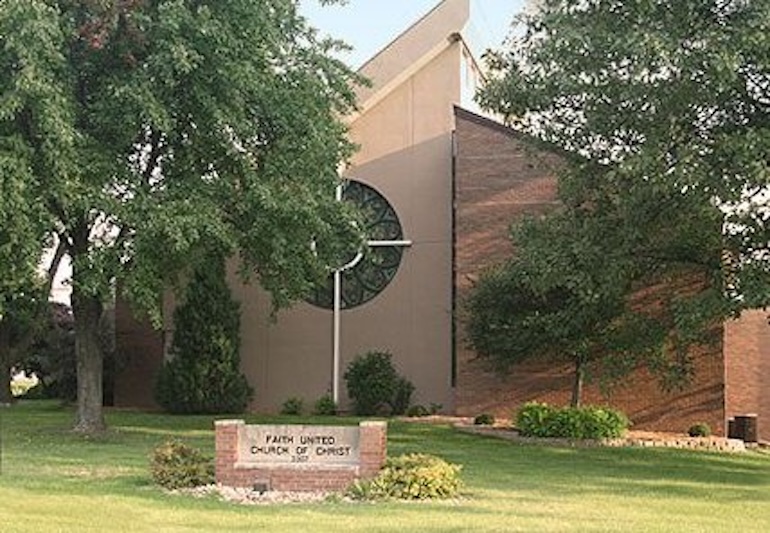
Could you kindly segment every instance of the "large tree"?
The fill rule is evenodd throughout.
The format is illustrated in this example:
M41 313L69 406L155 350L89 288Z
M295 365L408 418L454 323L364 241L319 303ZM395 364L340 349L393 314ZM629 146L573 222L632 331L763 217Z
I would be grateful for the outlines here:
M354 104L355 74L332 55L341 44L321 38L298 13L295 0L2 0L0 9L0 136L5 156L24 162L22 206L42 199L49 220L48 233L57 237L72 260L72 305L75 318L78 384L76 431L90 432L102 429L102 366L97 327L103 303L116 285L137 304L157 311L158 296L180 271L207 256L199 250L213 246L239 254L245 275L253 272L281 305L306 292L341 252L354 228L344 206L328 200L334 197L338 166L352 151L340 119Z
M32 165L31 153L24 148L19 138L9 131L0 132L0 405L13 402L10 388L11 370L34 339L37 332L37 325L46 321L48 294L51 288L49 275L48 282L40 271L43 261L44 250L53 244L48 237L49 229L43 203L34 197L34 177L30 170ZM56 247L56 251L50 258L48 268L51 273L56 272L62 257L62 250Z
M561 213L555 216L574 221L560 226L561 243L574 242L576 246L550 247L554 255L547 263L524 257L523 262L543 267L527 287L543 293L543 287L567 287L580 306L591 302L587 288L615 283L622 288L625 303L616 317L595 324L616 325L631 310L643 287L673 281L680 290L657 293L658 324L670 326L668 336L651 335L648 346L683 346L707 340L713 324L747 309L770 305L770 192L770 38L770 3L763 0L652 0L589 0L582 2L543 0L538 9L519 18L521 29L513 33L508 50L488 54L492 79L478 97L482 105L505 116L510 123L575 154L560 179ZM572 348L586 342L579 327L570 337ZM548 237L550 221L534 232ZM602 235L592 246L586 230ZM695 280L685 288L682 279Z

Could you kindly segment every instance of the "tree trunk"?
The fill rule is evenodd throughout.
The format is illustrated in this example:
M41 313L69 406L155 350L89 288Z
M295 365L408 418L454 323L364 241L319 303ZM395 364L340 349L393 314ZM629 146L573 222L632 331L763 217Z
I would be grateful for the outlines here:
M571 402L571 407L575 408L580 407L581 403L585 373L585 358L582 354L575 357L575 368Z
M5 405L10 405L14 400L11 390L11 350L9 325L7 320L0 320L0 406Z
M75 323L75 344L77 367L77 411L74 431L82 433L91 434L104 431L106 427L103 415L103 358L99 341L99 322L102 311L102 302L96 297L83 293L75 284L72 295L72 306Z

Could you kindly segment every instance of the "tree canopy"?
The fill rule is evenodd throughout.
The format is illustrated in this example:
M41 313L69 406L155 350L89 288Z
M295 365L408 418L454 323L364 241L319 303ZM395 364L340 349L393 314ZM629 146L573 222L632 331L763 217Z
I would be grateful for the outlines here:
M504 115L509 123L574 154L560 179L561 210L541 222L529 222L513 236L520 252L508 268L530 273L516 278L517 287L551 303L534 310L548 314L550 305L574 318L574 313L600 318L593 328L584 324L558 338L572 348L584 344L588 335L610 350L620 323L635 352L672 343L680 347L708 340L714 324L749 308L766 307L770 302L770 156L770 3L756 0L714 1L589 0L584 2L544 0L538 10L522 15L506 50L487 53L492 78L477 97L484 108ZM628 333L642 324L637 294L644 288L687 278L699 280L696 284L659 294L654 318L656 334ZM547 296L560 287L568 296L557 305ZM504 357L499 345L485 350ZM540 322L525 321L518 326L528 328ZM593 315L593 302L603 302ZM678 349L681 367L687 364Z
M355 238L347 207L328 200L334 197L338 166L353 152L340 117L352 110L357 76L331 54L343 44L319 36L297 12L297 0L3 0L0 5L0 141L3 150L0 181L17 183L18 197L11 204L1 203L4 219L42 205L48 237L56 236L73 263L72 295L78 357L78 430L91 431L104 427L101 412L101 357L98 353L96 329L102 302L117 285L137 304L156 311L160 293L181 271L203 260L205 247L239 255L245 275L254 273L280 306L305 293Z
M29 154L13 135L0 135L0 404L13 402L10 386L11 369L17 362L21 351L30 344L35 332L34 325L40 321L45 321L47 296L51 285L46 283L39 269L44 250L52 245L44 206L39 198L35 198L30 170ZM55 270L60 260L60 254L54 254L50 267Z

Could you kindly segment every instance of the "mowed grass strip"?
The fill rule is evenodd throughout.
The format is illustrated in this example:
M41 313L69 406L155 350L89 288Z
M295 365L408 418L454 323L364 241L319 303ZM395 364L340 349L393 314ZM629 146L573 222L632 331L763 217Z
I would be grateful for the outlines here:
M179 439L213 455L213 417L182 417L117 410L108 411L109 433L97 438L86 438L69 432L73 412L54 403L35 401L0 409L2 458L0 478L0 528L1 532L96 531L282 531L334 532L421 531L672 531L770 531L770 453L757 452L733 455L663 449L570 449L520 445L495 439L457 433L451 427L390 421L389 453L428 452L463 465L464 497L448 502L363 504L342 502L298 505L240 506L210 498L200 499L168 494L152 485L147 464L153 447L169 438ZM356 418L288 417L247 417L248 423L303 423L356 424Z

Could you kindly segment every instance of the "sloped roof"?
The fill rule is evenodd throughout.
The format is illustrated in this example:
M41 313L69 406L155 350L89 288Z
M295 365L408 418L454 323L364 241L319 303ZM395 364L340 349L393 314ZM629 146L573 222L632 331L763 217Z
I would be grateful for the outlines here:
M421 69L453 43L464 39L463 35L470 19L470 0L442 0L429 12L394 39L361 67L358 71L371 81L371 86L358 88L358 100L360 113L365 112L388 95L393 90ZM358 114L349 119L354 121Z

